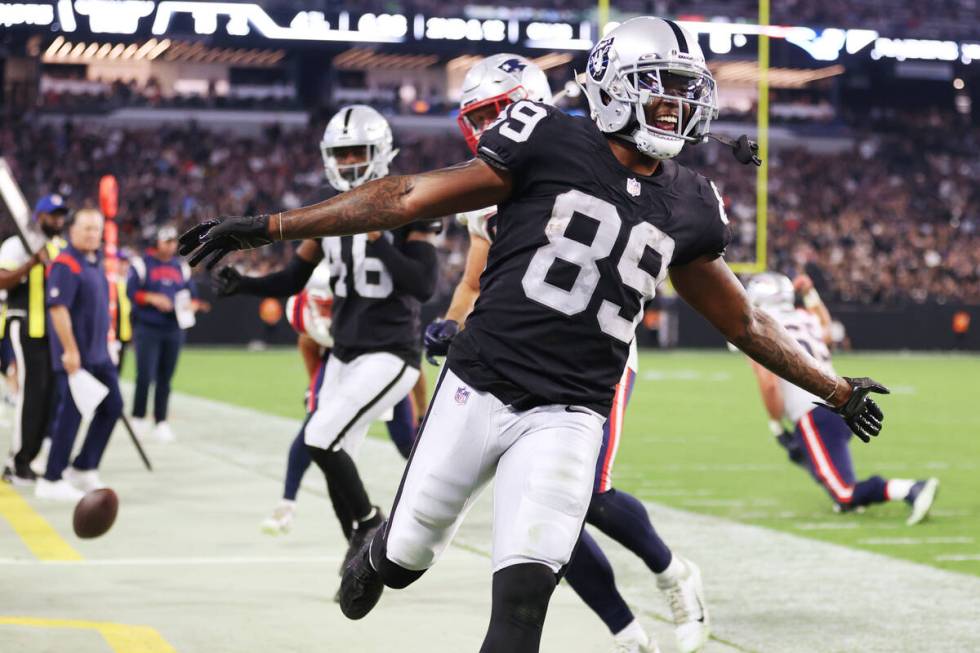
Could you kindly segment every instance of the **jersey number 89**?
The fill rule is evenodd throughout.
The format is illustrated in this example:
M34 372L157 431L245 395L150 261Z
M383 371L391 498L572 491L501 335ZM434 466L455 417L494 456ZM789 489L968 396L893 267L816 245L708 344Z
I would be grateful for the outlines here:
M536 251L522 280L523 289L527 297L569 316L583 312L589 305L600 280L600 271L596 262L609 256L620 232L622 222L615 205L577 190L571 190L557 196L546 230L549 242ZM657 284L663 280L675 246L674 240L651 223L640 222L631 229L626 246L616 267L622 283L640 293L640 309L644 301L654 296ZM609 300L604 300L598 309L597 320L602 331L626 343L632 341L642 310L630 319L621 317L622 307ZM592 242L587 245L566 236L565 232L575 211L598 222L598 226ZM557 258L580 268L574 283L568 291L547 282L546 277ZM659 268L654 275L642 268L640 264L648 247L660 255Z

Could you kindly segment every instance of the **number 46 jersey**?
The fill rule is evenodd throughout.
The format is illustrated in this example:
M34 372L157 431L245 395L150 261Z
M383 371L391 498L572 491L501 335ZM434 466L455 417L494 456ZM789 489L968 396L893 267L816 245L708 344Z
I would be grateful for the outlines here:
M520 409L549 404L583 405L607 415L644 305L667 275L668 267L683 265L703 256L720 257L731 237L718 191L708 179L672 161L663 161L654 175L642 177L617 161L604 136L590 119L570 116L553 107L524 100L511 105L480 139L477 155L490 165L509 171L513 182L511 198L498 206L496 233L481 280L479 299L450 351L449 367L468 384Z

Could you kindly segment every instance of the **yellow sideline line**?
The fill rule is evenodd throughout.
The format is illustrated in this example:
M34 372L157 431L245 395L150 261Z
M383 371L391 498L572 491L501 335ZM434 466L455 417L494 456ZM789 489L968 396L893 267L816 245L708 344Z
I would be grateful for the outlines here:
M26 626L47 629L70 629L93 630L99 632L115 653L176 653L175 649L153 628L146 626L139 626L106 622L96 622L80 620L36 618L30 617L0 617L0 625Z
M15 491L8 485L0 483L0 514L10 525L35 557L41 560L81 560L82 556L39 514Z

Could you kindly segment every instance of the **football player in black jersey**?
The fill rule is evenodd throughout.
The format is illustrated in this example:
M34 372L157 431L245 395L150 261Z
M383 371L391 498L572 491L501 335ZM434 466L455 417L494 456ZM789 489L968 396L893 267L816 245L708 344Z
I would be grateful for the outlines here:
M674 621L678 650L687 653L699 650L710 636L710 623L699 570L695 564L674 554L656 531L643 504L633 496L612 486L612 472L622 433L623 419L636 376L638 357L634 338L623 374L616 386L612 409L603 429L603 442L597 463L593 496L585 520L636 554L654 574L658 586L664 593ZM525 97L551 104L551 95L546 76L533 62L514 54L497 54L480 61L467 72L462 85L459 124L467 143L475 154L480 133L508 106ZM617 653L651 653L659 649L637 620L616 585L613 568L597 541L584 529L564 577L571 587L600 618L613 636ZM459 215L457 219L468 227L470 241L463 276L456 287L444 319L436 320L426 329L424 343L427 356L433 364L435 356L445 356L453 339L471 311L479 294L479 280L486 266L489 247L494 238L496 207Z
M219 294L247 293L268 296L289 296L301 291L320 262L326 259L333 298L330 332L334 342L318 381L302 432L308 452L326 476L328 489L345 535L350 541L348 552L353 554L382 522L382 512L372 505L353 461L371 423L407 397L420 376L421 348L420 305L434 293L438 268L429 223L410 223L388 231L304 240L284 270L259 278L243 277L230 266L219 271L216 281ZM351 190L370 180L384 177L395 154L389 124L377 111L361 104L341 109L327 125L322 146L329 186L339 191Z
M668 273L677 292L741 350L777 374L819 396L864 439L880 432L882 413L867 394L888 391L870 379L851 379L823 371L775 321L749 303L742 287L722 258L730 233L718 193L710 181L670 160L687 142L700 143L718 109L714 82L693 36L671 21L642 16L622 23L595 46L590 56L585 83L593 120L569 116L549 106L524 100L511 104L481 136L476 160L434 172L380 179L316 205L268 215L209 220L184 233L181 244L191 263L214 262L230 251L291 239L374 231L497 204L497 237L491 246L475 309L454 341L386 523L347 566L341 586L340 609L351 619L363 618L376 604L384 587L405 588L431 567L451 540L476 495L494 477L492 613L482 653L537 652L550 597L577 540L590 500L602 431L643 305Z

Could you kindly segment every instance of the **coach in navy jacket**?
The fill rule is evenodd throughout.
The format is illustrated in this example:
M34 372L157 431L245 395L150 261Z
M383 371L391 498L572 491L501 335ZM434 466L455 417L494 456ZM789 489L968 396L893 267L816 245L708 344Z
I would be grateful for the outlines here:
M154 405L154 436L160 441L170 441L175 438L167 422L168 406L171 384L184 334L178 323L175 307L178 293L187 289L196 299L196 289L192 280L189 266L176 256L177 234L175 227L164 226L159 231L155 248L149 248L143 257L132 257L127 283L127 293L133 304L132 318L137 368L133 410L134 420L143 432L147 430L145 418L150 384L155 384Z

